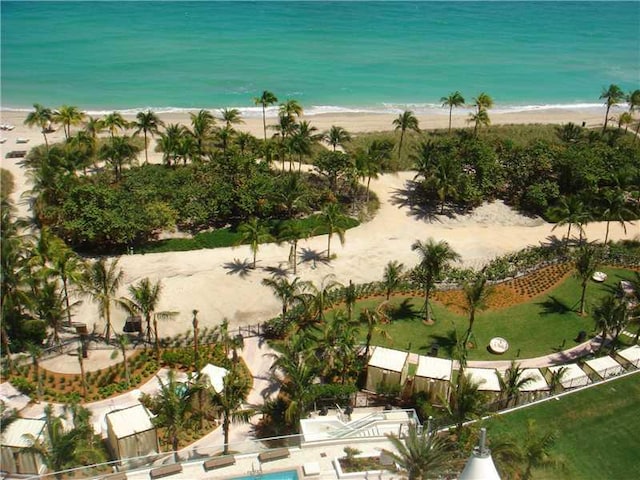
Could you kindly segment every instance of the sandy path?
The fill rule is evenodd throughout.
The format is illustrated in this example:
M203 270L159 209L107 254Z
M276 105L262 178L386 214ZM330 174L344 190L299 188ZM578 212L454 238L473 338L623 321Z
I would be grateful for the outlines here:
M298 266L298 277L318 283L328 274L334 274L336 279L345 284L352 280L357 283L380 280L387 261L397 260L410 267L417 263L417 257L409 248L416 239L446 240L461 254L463 265L479 267L492 257L546 241L551 237L564 235L564 229L552 230L552 225L517 214L500 202L483 205L470 214L461 217L428 219L418 218L409 207L398 204L397 197L414 174L410 172L382 175L370 185L380 198L381 208L373 220L347 232L345 245L341 246L336 236L332 241L332 251L338 257L329 263L317 262L317 268L309 261ZM125 274L125 282L119 294L126 295L127 287L145 277L162 281L163 291L159 309L180 312L176 319L159 323L160 334L166 336L184 332L191 327L191 311L198 308L201 327L218 325L226 316L232 326L262 322L278 314L281 306L269 289L261 285L262 279L271 275L263 268L285 266L288 255L288 245L261 245L258 255L258 268L244 276L233 274L226 264L252 258L248 246L194 251L122 256L119 263ZM42 136L36 130L23 127L24 113L2 112L2 122L17 125L13 131L0 133L8 141L0 147L3 154L2 167L10 170L16 178L16 198L29 187L22 168L12 159L5 159L4 154L9 150L26 148L42 143ZM348 115L310 116L311 122L322 130L333 124L340 125L353 132L389 129L393 115ZM586 121L595 125L601 116L599 111L592 112L554 111L491 115L494 123ZM96 305L86 300L76 311L75 321L84 322L100 331L105 327L97 317ZM326 250L327 236L320 236L299 243L299 249L321 254ZM619 225L611 225L611 239L634 238L640 235L640 225L627 226L626 235ZM605 224L591 224L587 229L588 239L604 238ZM249 119L240 128L261 136L261 119ZM420 125L425 127L446 126L447 116L434 115ZM125 314L116 310L113 321L116 332L122 328ZM165 117L166 122L187 121L185 114ZM62 131L49 135L50 142L63 140ZM28 206L23 203L18 206L20 215L28 214ZM29 144L15 144L16 138L30 138ZM151 159L158 160L155 152Z

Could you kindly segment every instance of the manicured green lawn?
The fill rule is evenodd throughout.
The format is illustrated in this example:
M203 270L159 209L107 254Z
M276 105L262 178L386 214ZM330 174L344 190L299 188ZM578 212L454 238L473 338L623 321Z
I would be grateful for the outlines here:
M638 478L640 471L640 415L637 410L640 397L640 372L626 377L532 407L497 417L486 422L488 437L496 441L505 435L517 436L525 434L528 420L533 419L540 430L555 429L559 434L553 451L564 460L567 472L539 472L533 478L579 479L601 480Z
M469 359L479 360L529 358L549 354L561 349L567 349L576 345L575 339L581 329L593 335L594 322L590 315L582 317L577 314L581 290L578 278L570 277L550 292L526 303L503 309L483 312L477 316L474 326L475 343L477 347L469 350ZM424 354L428 352L433 342L440 344L440 356L450 355L454 344L452 331L457 330L459 336L463 336L468 325L467 317L454 313L444 305L434 304L435 325L425 325L422 321L423 298L410 298L394 297L391 302L394 308L391 314L392 322L383 326L390 338L386 339L379 333L374 333L372 344ZM633 271L611 268L601 268L609 277L603 285L590 281L587 291L587 311L603 296L612 291L621 279L632 279ZM496 336L504 337L509 342L510 348L504 355L491 354L487 349L490 339ZM355 316L364 308L375 309L383 299L377 298L357 302ZM366 332L362 327L361 340L365 338Z

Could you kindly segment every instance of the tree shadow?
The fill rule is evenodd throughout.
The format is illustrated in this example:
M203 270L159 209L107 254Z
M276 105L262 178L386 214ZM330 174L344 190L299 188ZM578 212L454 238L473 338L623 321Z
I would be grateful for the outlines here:
M434 343L438 345L439 348L443 349L446 353L448 357L453 358L456 349L457 343L457 332L453 329L448 331L446 335L430 335L430 337L433 341L432 343L424 347L425 350L430 349Z
M544 315L557 314L565 314L569 313L573 311L573 307L569 306L554 296L550 295L543 301L536 304L540 305L543 309L542 314Z
M319 251L308 248L303 247L300 251L299 255L300 263L311 263L313 269L319 263L328 264L329 260Z
M414 180L407 180L405 183L405 188L395 189L390 196L390 202L400 208L405 207L409 210L408 214L419 220L432 221L440 221L438 217L443 216L454 218L458 215L468 213L469 209L464 206L446 203L443 208L439 201L435 201L427 195L421 183Z
M227 270L227 275L237 275L243 278L247 277L252 270L253 270L251 262L247 259L241 260L237 258L234 258L233 262L228 262L223 265L223 268Z
M391 321L402 320L410 320L415 319L419 317L420 311L411 301L411 300L407 298L402 301L399 305L393 305L388 307L387 312L388 317Z
M268 273L272 275L272 277L281 278L287 277L289 273L290 269L286 266L282 266L282 263L281 265L264 267L263 270Z

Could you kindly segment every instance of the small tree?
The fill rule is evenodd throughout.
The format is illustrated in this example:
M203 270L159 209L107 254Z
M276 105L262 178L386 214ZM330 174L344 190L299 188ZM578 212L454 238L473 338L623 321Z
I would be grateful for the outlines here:
M257 255L259 244L273 241L274 237L270 234L267 227L261 224L257 218L253 217L248 222L241 225L238 230L241 236L240 243L248 243L253 256L252 269L256 269Z
M580 246L574 254L574 260L575 276L580 280L581 286L581 296L579 304L579 315L585 316L586 294L588 283L597 269L600 258L600 251L598 247L593 244L587 243Z
M399 286L401 282L403 277L403 273L404 265L396 261L389 261L385 267L382 283L385 289L386 295L387 302L395 289Z

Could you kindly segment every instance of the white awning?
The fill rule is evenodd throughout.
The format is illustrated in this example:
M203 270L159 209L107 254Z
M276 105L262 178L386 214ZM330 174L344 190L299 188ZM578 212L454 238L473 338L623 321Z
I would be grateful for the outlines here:
M524 386L520 388L520 391L526 392L537 391L541 391L548 390L549 387L544 377L539 369L530 368L528 369L523 369L520 379L530 378L531 380L524 385Z
M479 368L466 368L464 371L467 376L468 374L473 382L478 384L478 391L489 391L500 392L500 383L495 369Z
M583 386L589 384L591 382L587 374L576 364L567 364L549 367L550 372L556 372L561 369L565 369L564 373L561 378L561 383L564 388L569 388Z
M618 355L625 360L633 364L637 364L640 360L640 345L634 345L632 346L618 351L617 354Z
M208 364L199 371L210 384L217 393L223 392L224 384L224 378L227 374L228 370L224 368L216 366L212 364Z
M606 378L617 375L624 372L624 368L615 360L609 356L605 356L603 357L597 358L590 360L585 361L585 364L599 375L604 378Z
M435 357L419 356L417 369L415 375L417 377L421 377L442 380L450 380L451 378L453 362L449 359L443 359Z
M377 346L376 346L368 363L369 366L375 367L390 371L401 372L405 366L409 353Z
M24 435L29 435L36 439L40 438L46 425L45 420L37 419L18 418L8 425L1 434L1 442L2 446L18 448L23 448L31 446L32 442Z
M113 411L106 414L107 425L110 425L115 436L119 439L128 437L137 433L143 432L155 428L152 422L153 415L141 403L133 406L119 410Z

